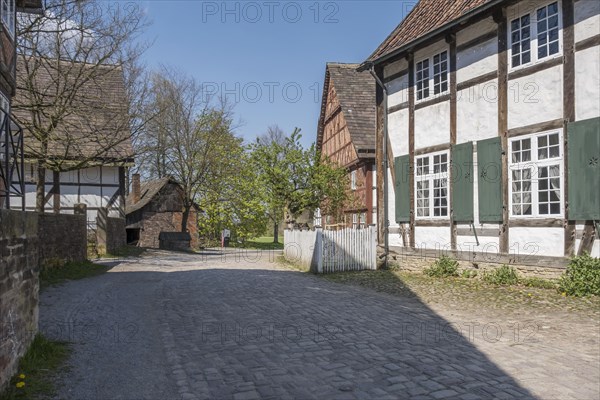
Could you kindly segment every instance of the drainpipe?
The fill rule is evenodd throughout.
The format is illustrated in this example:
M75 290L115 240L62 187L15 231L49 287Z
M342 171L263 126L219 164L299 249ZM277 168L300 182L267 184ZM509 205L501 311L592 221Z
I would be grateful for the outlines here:
M384 265L387 270L388 267L389 245L389 226L388 193L388 170L389 166L388 157L388 112L387 108L388 100L388 94L386 86L380 79L375 72L373 63L372 65L371 63L369 71L383 91L383 132L384 136L383 145L383 158L384 186L383 190L384 200L384 255L383 253L384 261Z

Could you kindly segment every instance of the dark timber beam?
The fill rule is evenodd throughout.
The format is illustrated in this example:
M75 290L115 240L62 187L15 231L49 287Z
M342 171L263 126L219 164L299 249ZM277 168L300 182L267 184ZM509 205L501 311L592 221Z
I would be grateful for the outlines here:
M415 198L414 187L415 183L414 174L415 150L415 89L414 58L413 54L408 54L409 72L409 89L408 93L409 101L409 162L409 175L410 195L409 199L410 206L409 239L410 247L415 248Z
M567 133L567 126L569 122L575 121L575 68L574 49L575 45L574 40L574 7L573 0L562 0L563 29L563 116L564 122L563 129L564 185L563 191L564 195L565 212L564 235L565 240L564 245L564 255L569 256L574 255L575 249L576 221L569 221L568 176L568 162Z
M509 251L509 233L508 224L509 214L508 206L509 202L508 185L508 159L507 155L508 113L508 64L507 41L507 27L506 8L501 8L494 15L494 20L498 25L498 130L498 134L501 139L502 153L502 163L501 167L502 177L502 198L503 202L502 215L502 221L499 241L500 253L507 254Z

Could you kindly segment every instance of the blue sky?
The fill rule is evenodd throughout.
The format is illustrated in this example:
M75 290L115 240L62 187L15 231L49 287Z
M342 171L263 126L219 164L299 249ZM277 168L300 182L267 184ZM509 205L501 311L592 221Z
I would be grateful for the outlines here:
M416 1L217 1L152 1L141 2L152 24L145 35L155 43L144 56L147 66L172 65L191 75L206 85L207 91L225 95L229 101L235 103L235 116L243 122L236 132L247 140L253 140L256 136L265 132L268 126L276 124L289 133L296 126L301 128L305 145L315 140L325 66L327 61L346 62L363 62L399 23Z

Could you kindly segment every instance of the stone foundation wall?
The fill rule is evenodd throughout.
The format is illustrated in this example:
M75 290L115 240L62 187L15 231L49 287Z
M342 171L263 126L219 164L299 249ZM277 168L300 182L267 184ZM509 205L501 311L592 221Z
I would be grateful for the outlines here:
M182 212L144 212L143 217L143 227L140 233L140 239L138 244L140 247L159 248L160 244L159 239L160 232L180 232L181 228ZM191 237L191 247L196 249L199 245L199 240L197 224L197 213L191 210L188 219L188 231Z
M396 248L390 251L390 256L389 261L397 266L402 270L414 272L422 272L425 268L429 268L440 256L445 255L458 261L460 270L473 270L478 272L478 274L498 268L504 265L508 265L516 269L520 276L525 277L536 277L544 279L557 279L566 271L566 267L568 260L555 260L553 265L540 265L541 263L528 263L518 257L509 258L499 257L495 255L468 255L444 254L441 252L436 256L428 254L412 254L402 251L401 248Z
M73 261L75 262L87 260L87 223L85 215L59 214L39 214L38 230L39 244L39 261L40 265L50 264L58 262Z
M125 219L108 217L108 210L105 208L98 211L97 222L96 241L99 254L114 253L127 244L126 225Z
M0 210L0 393L16 370L19 360L27 350L38 329L39 274L38 269L38 215L34 213L26 213L18 211Z

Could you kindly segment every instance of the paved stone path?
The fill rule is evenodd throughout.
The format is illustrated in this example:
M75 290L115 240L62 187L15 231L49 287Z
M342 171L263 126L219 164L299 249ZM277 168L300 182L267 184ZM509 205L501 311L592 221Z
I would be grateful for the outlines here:
M150 252L143 257L119 264L107 274L46 289L41 296L41 330L52 338L74 341L70 370L59 379L59 399L349 399L481 399L495 398L598 399L600 391L600 364L598 332L585 323L571 329L545 315L543 321L511 319L487 319L485 312L468 317L436 306L436 312L416 298L398 297L352 286L337 284L306 274L279 268L271 252L257 252L199 255Z

